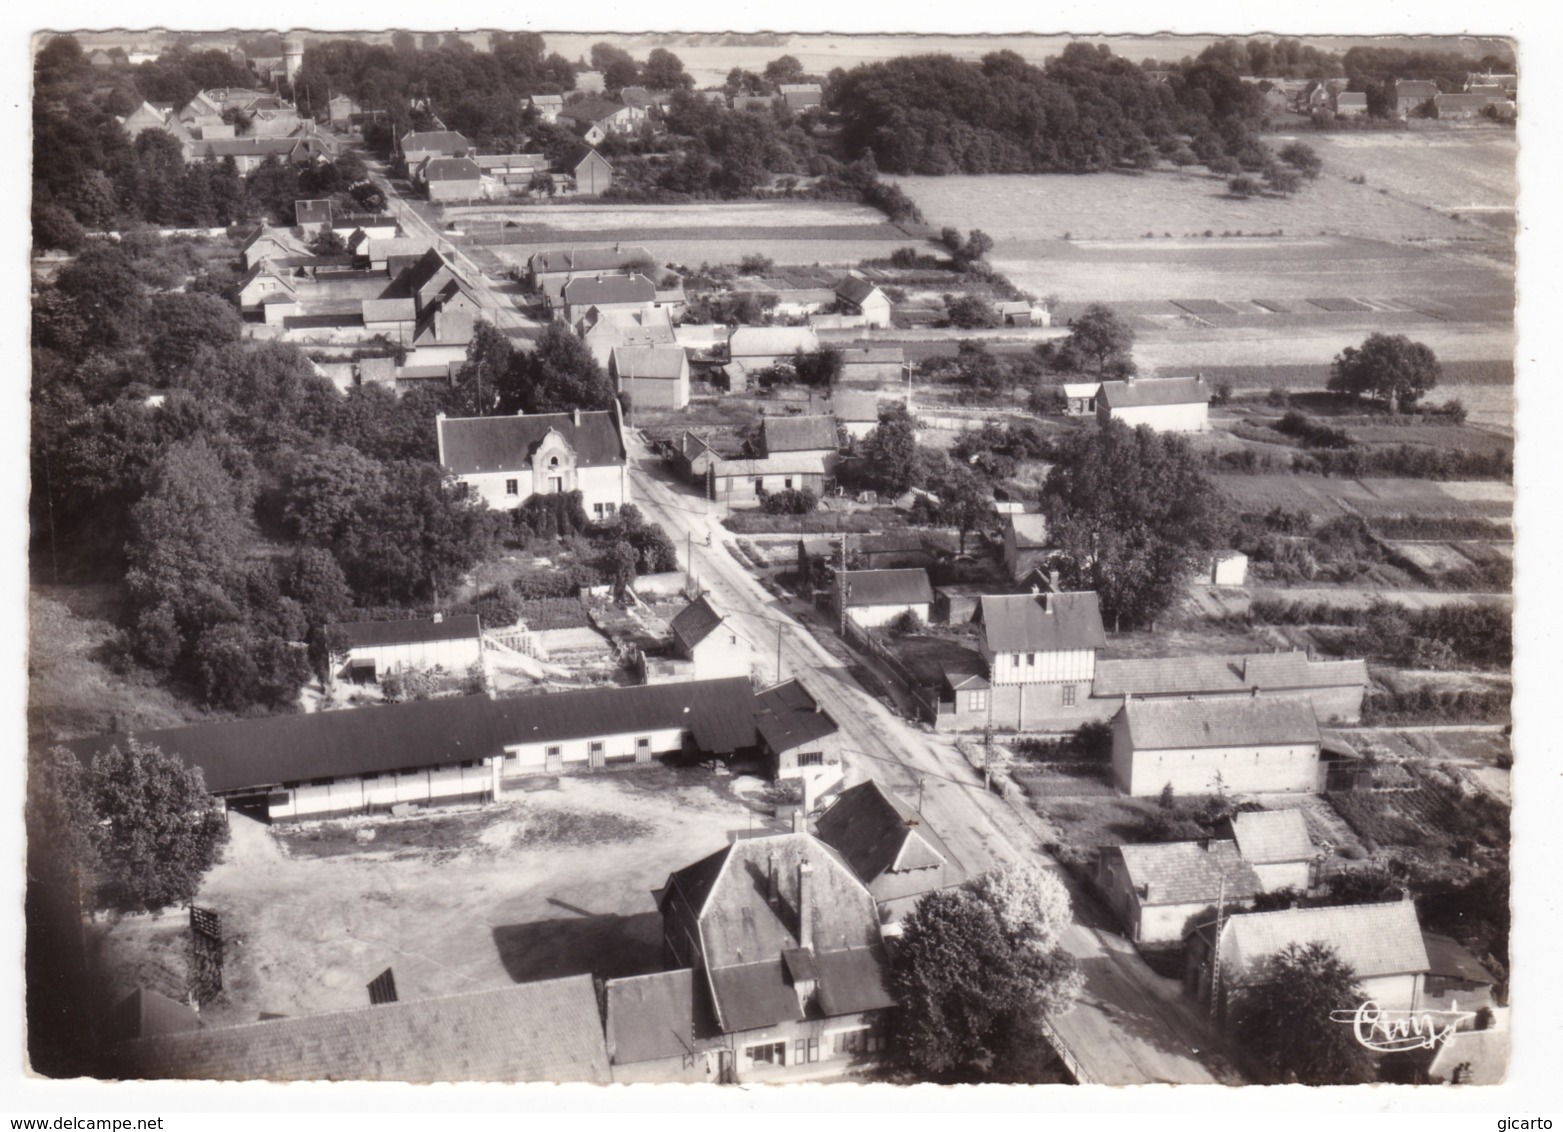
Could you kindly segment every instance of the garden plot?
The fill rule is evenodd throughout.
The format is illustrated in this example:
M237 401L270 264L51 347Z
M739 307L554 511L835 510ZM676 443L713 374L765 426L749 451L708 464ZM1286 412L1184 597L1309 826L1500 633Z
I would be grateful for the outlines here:
M1437 518L1477 518L1508 517L1513 511L1514 485L1495 481L1434 482L1409 479L1348 479L1301 475L1215 475L1216 483L1245 511L1264 512L1276 507L1305 510L1324 517L1340 513L1356 513L1368 518L1409 515Z

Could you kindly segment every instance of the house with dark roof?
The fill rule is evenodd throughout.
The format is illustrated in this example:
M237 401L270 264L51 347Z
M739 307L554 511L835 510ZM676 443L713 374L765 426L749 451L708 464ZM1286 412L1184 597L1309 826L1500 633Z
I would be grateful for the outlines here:
M1100 716L1102 712L1088 703L1098 650L1107 644L1096 593L1050 591L980 597L974 619L981 627L978 646L985 677L991 684L992 708L975 695L972 710L983 714L982 720L955 721L958 725L992 725L1022 729L1043 727L1063 729Z
M240 311L247 313L261 311L264 301L273 295L296 296L296 289L286 269L275 266L273 260L263 256L249 269L240 284L238 295Z
M658 899L669 966L692 969L696 993L705 996L731 1055L719 1079L755 1083L839 1074L876 1062L885 1049L887 1014L894 1002L887 985L888 968L876 900L838 852L805 832L739 839L711 856L671 874Z
M810 811L821 794L840 781L842 776L841 739L837 723L798 680L790 679L763 690L755 695L755 725L760 756L766 760L775 779L800 779L805 781L805 812Z
M1103 847L1099 852L1093 878L1099 891L1123 924L1130 939L1141 944L1176 944L1207 918L1213 918L1218 906L1229 912L1251 906L1256 895L1264 890L1258 877L1232 840L1207 840Z
M885 625L910 612L926 624L929 619L934 596L926 568L837 571L834 593L835 612L839 618L844 608L847 616L861 628L873 628Z
M223 1026L205 1026L123 1042L111 1053L116 1074L128 1078L239 1081L541 1082L606 1084L612 1080L593 977L585 975L419 1000L367 1005L359 1009Z
M201 771L207 790L229 807L265 821L293 821L383 811L404 803L426 805L493 800L512 779L534 774L647 762L656 757L690 751L722 759L755 748L755 701L748 677L650 686L583 688L497 700L478 695L196 725L140 733L135 737ZM64 744L85 765L129 736L114 734L72 740Z
M687 352L677 345L659 346L634 346L622 345L611 348L608 366L609 378L614 381L616 390L629 398L632 413L647 408L682 409L688 406L690 370Z
M614 102L602 98L588 97L564 106L559 112L557 120L561 124L573 130L589 145L597 145L610 134L627 134L635 132L646 119L646 108Z
M1049 544L1047 518L1039 513L1020 513L1006 516L1003 529L1003 561L1010 577L1018 580L1035 568L1046 563Z
M926 893L957 886L967 879L963 866L918 810L872 778L842 791L816 821L816 837L837 851L872 894L880 910L882 930L888 935L899 934L900 921Z
M614 312L638 312L650 309L655 304L656 288L652 280L639 272L631 274L613 274L601 273L573 277L564 284L557 301L550 301L548 305L554 317L562 317L573 325L594 308L599 314Z
M480 618L476 615L445 616L436 613L432 618L385 621L339 623L333 627L341 633L345 649L344 660L335 673L336 677L358 683L376 683L384 674L406 670L429 671L437 669L450 674L461 675L482 664L483 652Z
M471 200L485 195L482 168L470 157L432 157L427 158L412 171L413 182L424 188L429 201Z
M750 678L753 662L753 645L731 616L717 607L707 595L701 595L679 612L669 624L673 655L687 664L685 679Z
M821 348L817 333L809 327L760 327L738 326L731 331L728 338L728 373L730 392L743 392L747 387L748 376L756 371L791 362L797 352L816 353Z
M1429 80L1397 80L1395 84L1395 115L1403 119L1415 112L1440 93L1437 82Z
M1112 760L1116 786L1125 793L1138 796L1158 795L1169 783L1176 794L1208 794L1223 790L1241 793L1317 792L1322 784L1321 737L1311 702L1301 697L1141 700L1130 697L1112 721Z
M643 245L614 244L610 247L558 248L539 251L529 256L526 285L529 291L556 295L566 282L578 277L602 274L627 275L631 266L655 261Z
M1210 389L1201 376L1102 381L1095 396L1095 408L1098 422L1104 425L1111 420L1119 420L1133 428L1143 423L1156 431L1187 432L1207 430Z
M732 1051L716 1020L708 992L696 984L696 971L688 967L604 981L603 992L606 1044L614 1083L729 1083Z
M413 171L429 158L468 157L473 151L473 145L465 136L455 131L412 131L403 136L400 141L401 154L408 170Z
M1251 866L1260 883L1262 891L1269 892L1291 889L1305 894L1313 884L1315 863L1320 854L1309 835L1303 813L1299 808L1240 812L1223 821L1217 830L1221 835L1232 838L1244 860Z
M306 239L315 236L332 225L332 212L330 199L318 199L316 200L298 200L294 201L295 217L295 225Z
M1338 117L1361 117L1366 115L1368 111L1367 97L1365 93L1343 91L1336 95L1334 111Z
M1312 660L1305 651L1238 655L1099 660L1090 694L1108 715L1117 710L1127 696L1142 700L1268 696L1304 697L1310 701L1319 720L1326 722L1357 722L1369 680L1365 660Z
M1291 945L1326 944L1353 970L1367 997L1383 1010L1414 1011L1424 1007L1423 983L1430 964L1414 902L1406 899L1387 903L1299 908L1266 912L1249 912L1221 917L1218 937L1215 917L1188 937L1184 984L1187 991L1224 1023L1233 992L1265 977L1265 961Z
M761 419L759 431L759 446L764 457L799 456L817 458L827 473L832 472L837 464L840 445L835 418L829 414L796 416L768 414Z
M309 247L289 230L262 225L253 231L242 244L240 254L246 270L252 271L256 266L268 259L280 259L310 255Z
M1444 935L1424 930L1422 934L1429 964L1423 987L1422 1005L1427 1009L1476 1012L1495 1006L1495 976L1473 954L1454 939ZM1475 1026L1473 1019L1463 1023L1465 1027Z
M607 191L613 180L613 169L610 163L589 145L581 145L562 157L556 171L568 178L563 187L565 191L580 195L599 195Z
M880 287L853 271L837 282L834 289L841 312L861 319L861 326L872 328L886 328L890 326L892 306L890 299Z
M822 105L823 93L822 85L818 83L801 83L799 84L780 84L778 90L788 110L795 112Z
M549 414L456 418L438 414L436 424L440 464L490 507L509 511L518 508L534 495L580 492L584 509L592 520L608 519L630 500L629 470L617 405L612 410Z
M535 94L528 97L527 102L529 107L537 112L538 119L545 123L553 123L557 121L558 117L564 106L564 98L562 94Z

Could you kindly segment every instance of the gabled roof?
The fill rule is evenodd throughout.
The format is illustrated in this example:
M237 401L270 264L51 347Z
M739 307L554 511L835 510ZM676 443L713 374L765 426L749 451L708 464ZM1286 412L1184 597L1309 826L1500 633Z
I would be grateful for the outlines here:
M1269 696L1230 699L1170 700L1128 700L1123 708L1132 750L1153 750L1319 744L1320 734L1312 703L1305 698Z
M1102 648L1106 642L1096 593L1082 592L1005 595L984 595L979 599L976 616L983 627L984 640L990 652L1045 652Z
M401 138L401 147L404 153L408 151L420 152L437 151L451 156L464 155L472 145L465 136L456 131L427 131L425 132L410 132Z
M307 246L290 232L284 229L261 227L254 230L241 246L241 252L246 253L259 244L267 242L274 243L296 254L307 254L308 250Z
M562 293L563 301L569 305L601 305L625 303L652 303L655 299L655 285L644 275L638 273L631 275L613 275L589 276L571 279L564 286Z
M683 348L669 347L618 346L613 349L611 357L614 368L619 377L629 379L659 379L676 380L684 374L687 363L687 356Z
M721 625L725 617L710 602L707 596L702 595L679 612L670 623L671 632L679 644L686 650L693 649Z
M1484 985L1493 985L1497 980L1474 955L1452 938L1424 930L1422 935L1429 961L1428 974Z
M1144 906L1215 903L1222 893L1224 877L1226 899L1234 901L1250 898L1262 891L1260 881L1249 863L1241 857L1234 842L1226 840L1211 840L1120 846L1115 849L1124 862L1129 881Z
M1440 91L1435 81L1423 80L1397 80L1395 87L1396 98L1401 99L1415 97L1424 98L1436 96Z
M1097 396L1109 409L1187 404L1209 404L1210 389L1200 377L1172 377L1174 378L1140 379L1128 381L1103 381Z
M316 200L295 200L295 221L297 225L302 226L308 224L330 224L332 219L331 204L330 199L320 199Z
M790 355L801 349L805 352L815 352L820 347L816 331L806 327L754 327L740 326L732 331L728 339L729 355L732 359L755 357Z
M344 634L349 648L366 648L480 638L480 618L476 615L458 615L437 620L430 618L382 621L340 623L334 627Z
M1254 864L1290 862L1311 860L1315 853L1302 811L1297 809L1243 812L1234 815L1231 822L1233 836L1243 857Z
M601 123L629 109L627 105L589 96L577 102L564 106L560 112L559 117L583 123Z
M849 608L882 605L915 605L932 603L934 595L926 570L921 568L845 571L838 575L842 583L845 603Z
M435 182L466 181L481 181L482 173L477 163L470 158L462 157L428 158L421 169L424 181Z
M839 448L835 419L828 415L796 416L778 416L768 415L762 419L760 427L762 446L767 455L789 452L820 450L834 452Z
M437 420L443 466L457 475L511 471L529 467L530 458L549 432L557 432L573 450L579 467L621 466L625 461L625 450L613 412L608 411L579 412L579 425L571 413L463 418L444 417Z
M780 753L827 737L838 732L837 724L795 678L766 689L755 696L755 724L757 732L772 753Z
M849 274L836 283L834 290L839 297L860 306L879 290L876 284L858 276Z
M1317 688L1367 686L1366 662L1361 660L1313 661L1302 651L1291 653L1098 660L1092 689L1095 696L1233 694L1257 688L1262 691L1285 691Z
M1235 975L1240 982L1251 977L1252 966L1292 944L1306 945L1315 942L1331 946L1360 979L1428 971L1429 961L1413 901L1402 900L1386 903L1289 909L1269 912L1231 915L1224 928L1221 952L1224 959L1239 967Z
M362 301L362 317L366 323L375 322L414 321L416 317L416 307L415 300L411 298L397 298L383 299L366 299Z
M582 166L595 161L612 171L612 165L590 145L578 145L561 160L561 168L575 174Z
M415 1001L396 1002L346 1011L196 1030L126 1043L118 1049L129 1076L157 1078L234 1080L531 1081L607 1083L611 1078L592 976L579 976Z
M878 393L855 390L840 390L833 395L831 403L832 413L836 420L851 423L877 423L881 397ZM895 397L885 397L884 400L895 400Z
M1346 106L1351 107L1358 106L1367 107L1367 97L1365 93L1353 92L1342 92L1337 97L1337 107Z
M1017 549L1041 549L1048 546L1047 533L1048 529L1046 517L1038 512L1007 516L1006 526L1013 531Z
M950 851L917 810L872 779L843 791L834 804L817 820L817 837L835 849L880 902L953 885L961 880L961 870Z
M682 1056L721 1045L719 1034L706 1032L708 1025L696 1007L694 973L689 967L639 976L608 980L604 987L607 1047L612 1064L622 1065Z
M536 252L528 260L529 269L536 274L567 272L592 273L604 271L620 272L629 263L652 259L646 247L617 245L613 247L599 247L552 249Z

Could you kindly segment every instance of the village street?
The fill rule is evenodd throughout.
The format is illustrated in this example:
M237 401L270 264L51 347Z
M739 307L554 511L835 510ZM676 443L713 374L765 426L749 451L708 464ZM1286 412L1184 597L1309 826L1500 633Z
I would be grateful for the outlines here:
M1114 1085L1160 1083L1241 1083L1233 1068L1214 1049L1205 1024L1173 983L1154 974L1125 939L1092 923L1094 906L1041 850L1040 820L984 789L981 777L947 739L922 732L897 717L858 684L841 660L830 654L794 616L795 608L767 593L729 553L725 544L732 536L718 521L720 509L677 483L634 432L627 434L637 506L666 529L684 557L692 550L694 575L723 609L737 614L753 640L760 665L774 664L779 642L782 677L797 676L844 730L848 782L876 779L915 804L921 784L925 816L970 873L1007 861L1032 861L1049 865L1070 889L1076 904L1076 922L1063 941L1086 973L1086 988L1077 1006L1053 1024L1059 1039L1089 1082Z

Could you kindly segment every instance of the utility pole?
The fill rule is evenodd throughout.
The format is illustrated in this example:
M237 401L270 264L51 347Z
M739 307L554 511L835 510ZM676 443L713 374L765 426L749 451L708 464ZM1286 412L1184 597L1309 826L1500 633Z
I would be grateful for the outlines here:
M920 775L916 779L918 790L918 803L917 808L920 813L923 806L924 794L924 789L926 782L926 776Z
M1221 970L1221 943L1226 882L1224 869L1220 874L1214 934L1211 956L1212 975L1211 980L1211 1002L1210 1007L1212 1019L1216 1019L1219 1011Z
M779 621L777 627L776 681L779 685L782 679L782 660L783 626Z
M839 631L841 636L845 637L847 632L847 601L850 596L850 584L846 581L847 567L847 534L843 528L841 534L841 562L837 580L837 586L840 597L839 624Z

